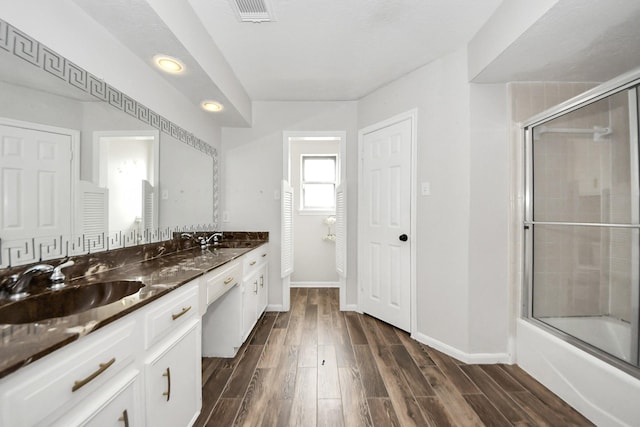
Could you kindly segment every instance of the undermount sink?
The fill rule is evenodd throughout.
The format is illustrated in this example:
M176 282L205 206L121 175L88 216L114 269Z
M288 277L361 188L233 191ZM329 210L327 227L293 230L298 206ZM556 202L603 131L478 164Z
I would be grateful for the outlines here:
M47 319L67 316L83 312L87 310L115 302L125 297L136 293L145 285L140 281L112 281L69 287L56 291L52 291L28 297L22 300L16 301L0 307L0 324L16 324L31 323Z

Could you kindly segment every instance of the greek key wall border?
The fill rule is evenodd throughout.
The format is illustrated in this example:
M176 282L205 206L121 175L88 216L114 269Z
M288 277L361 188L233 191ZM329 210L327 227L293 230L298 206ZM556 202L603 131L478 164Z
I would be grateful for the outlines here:
M20 58L75 87L141 121L212 157L217 161L217 153L215 148L186 130L133 99L107 83L20 31L5 21L0 19L0 48Z

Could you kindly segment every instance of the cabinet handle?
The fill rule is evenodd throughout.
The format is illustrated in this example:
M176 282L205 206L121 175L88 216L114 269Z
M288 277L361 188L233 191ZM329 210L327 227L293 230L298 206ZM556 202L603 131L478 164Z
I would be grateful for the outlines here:
M257 294L258 292L258 280L254 281L254 293Z
M163 392L163 396L166 396L166 400L168 401L170 400L171 390L171 378L170 369L168 366L166 370L163 374L163 376L167 377L167 391L165 392Z
M226 285L232 282L233 281L233 277L231 277L227 278L224 282L224 285Z
M260 287L264 287L264 277L262 274L260 277Z
M188 312L192 307L190 306L188 307L182 308L182 310L180 313L176 314L172 314L172 319L175 320L177 319Z
M260 256L265 257L267 256L267 253L264 253Z
M100 363L98 369L93 373L84 379L77 381L75 381L72 387L72 393L78 390L90 382L101 374L112 365L115 363L116 359L115 357L106 363Z
M253 260L255 261L250 262L249 266L250 265L251 266L255 265L257 261Z
M128 413L126 409L125 409L122 414L122 416L117 420L123 422L124 422L124 426L127 427L129 427L129 422Z

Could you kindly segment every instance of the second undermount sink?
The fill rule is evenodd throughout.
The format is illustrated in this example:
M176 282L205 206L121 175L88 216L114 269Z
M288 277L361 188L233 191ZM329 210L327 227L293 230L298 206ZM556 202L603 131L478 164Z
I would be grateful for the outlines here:
M16 324L31 323L47 319L67 316L83 312L90 309L106 305L117 301L125 297L136 293L145 285L140 281L111 281L64 288L57 291L51 291L29 297L25 299L13 302L0 307L0 324Z

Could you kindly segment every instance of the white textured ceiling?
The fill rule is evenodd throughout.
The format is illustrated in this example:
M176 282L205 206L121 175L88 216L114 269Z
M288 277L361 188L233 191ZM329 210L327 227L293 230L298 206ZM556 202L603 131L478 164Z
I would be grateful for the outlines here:
M160 74L197 106L204 97L221 100L227 107L221 115L212 116L222 126L245 126L250 123L250 106L234 104L234 99L307 101L356 100L382 86L452 51L463 47L485 23L503 0L270 0L277 18L275 22L255 24L238 22L228 0L72 0L148 64L156 53L165 53L183 59L189 71L183 76ZM531 80L558 81L604 81L640 65L640 0L557 0L549 10L476 75L472 76L474 82L485 83Z
M357 99L411 71L463 46L467 43L498 6L502 0L271 0L278 21L258 24L238 22L228 0L188 0L193 8L253 100L352 100Z
M573 81L604 82L632 69L640 67L640 0L560 0L553 7L472 80L479 83L518 81Z
M135 54L145 62L197 106L205 100L216 100L225 105L225 111L215 114L215 119L219 124L229 126L243 125L247 124L213 79L201 68L198 62L177 38L156 13L146 0L72 0L90 16L109 31ZM180 59L185 66L186 72L179 75L166 73L155 68L153 59L156 54L168 55ZM184 5L189 7L185 0Z

